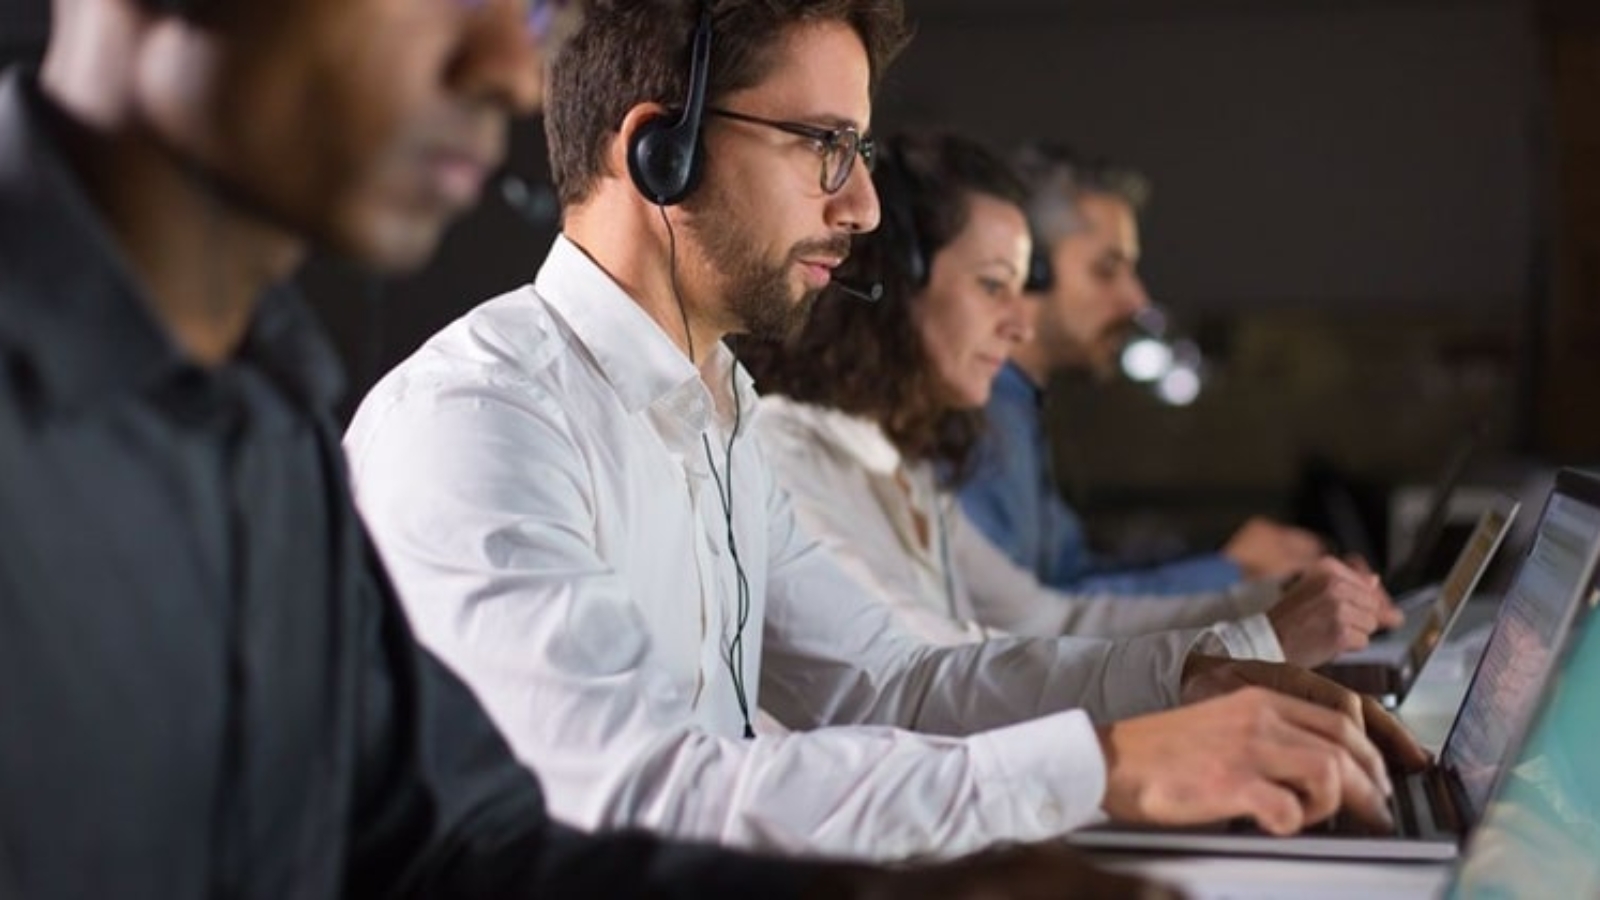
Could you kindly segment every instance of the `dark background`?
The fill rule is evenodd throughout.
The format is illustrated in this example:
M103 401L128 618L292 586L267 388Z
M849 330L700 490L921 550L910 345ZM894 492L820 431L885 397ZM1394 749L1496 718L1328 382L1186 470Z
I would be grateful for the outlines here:
M1152 292L1209 354L1206 391L1192 408L1168 409L1136 385L1061 384L1050 415L1070 492L1099 515L1102 537L1146 533L1152 505L1190 541L1211 542L1252 509L1316 518L1307 498L1310 471L1329 473L1354 486L1380 528L1390 486L1429 481L1463 431L1482 422L1489 436L1474 468L1478 481L1516 483L1530 466L1600 462L1595 386L1600 375L1600 3L1543 0L910 0L920 34L887 80L876 111L878 130L911 125L959 128L1003 148L1029 138L1062 141L1136 165L1152 176L1156 193L1144 222L1145 273ZM452 232L435 265L418 277L383 282L327 262L314 263L301 279L345 351L357 391L460 312L533 276L553 232L528 225L493 198ZM37 56L47 35L47 0L0 0L0 62ZM518 129L512 167L532 181L544 174L539 123Z

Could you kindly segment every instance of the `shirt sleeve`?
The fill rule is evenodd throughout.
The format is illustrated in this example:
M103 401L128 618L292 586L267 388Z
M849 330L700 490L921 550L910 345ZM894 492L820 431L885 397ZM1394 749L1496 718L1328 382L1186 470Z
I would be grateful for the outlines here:
M368 421L352 446L361 502L420 636L473 688L520 758L541 774L553 814L582 828L643 827L688 838L747 847L871 858L970 851L999 841L1053 837L1094 815L1104 792L1103 758L1092 722L1174 705L1183 659L1200 634L1171 634L1124 644L1093 640L999 641L946 649L915 639L796 527L785 497L764 478L771 519L760 704L795 732L744 740L712 734L694 725L694 696L672 679L640 609L592 541L595 506L585 463L557 404L518 390L438 390L404 415Z
M883 749L848 766L814 742L816 770L774 818L839 832L846 845L889 841L907 849L930 837L947 850L970 849L996 840L1033 840L1085 822L1096 813L1104 790L1105 768L1093 725L1175 705L1183 661L1208 630L1172 631L1119 641L1065 637L1034 639L1008 637L954 646L935 646L909 635L891 608L869 595L797 523L786 494L775 486L771 514L774 556L768 603L762 683L763 706L792 729L851 723L916 729L921 747L910 756ZM813 731L816 738L878 732L859 729ZM774 786L773 804L782 804L791 791ZM967 736L962 740L941 741L929 735Z
M1234 655L1281 661L1284 655L1275 635L1262 613L1276 597L1276 588L1263 584L1245 584L1226 591L1183 596L1064 593L1041 585L1032 575L1016 566L988 542L958 509L950 516L949 531L953 561L969 591L976 615L982 624L1015 634L1040 636L1070 634L1090 636L1121 637L1173 629L1215 625Z
M1188 594L1229 589L1244 580L1244 574L1237 564L1220 554L1203 554L1146 566L1123 568L1107 567L1094 569L1073 580L1053 586L1067 590L1128 594Z

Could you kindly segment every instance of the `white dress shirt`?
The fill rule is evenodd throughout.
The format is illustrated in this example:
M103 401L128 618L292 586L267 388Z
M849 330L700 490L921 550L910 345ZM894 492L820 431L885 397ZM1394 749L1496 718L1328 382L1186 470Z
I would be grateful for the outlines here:
M995 548L966 517L953 496L938 487L933 467L926 462L908 463L875 421L775 395L761 399L753 430L781 486L787 490L803 528L835 552L841 563L918 634L937 639L951 621L959 624L969 639L981 639L984 627L1015 635L1123 637L1168 629L1220 623L1213 633L1234 657L1283 661L1282 649L1269 622L1260 613L1279 596L1276 585L1251 582L1225 592L1180 596L1076 595L1049 589Z
M421 639L470 682L520 757L541 775L554 814L586 828L632 825L745 846L879 858L967 851L1001 839L1043 839L1096 816L1105 785L1104 763L1093 724L1175 704L1183 660L1204 631L1163 633L1125 641L1008 639L943 648L913 637L798 526L755 441L730 433L753 414L756 394L720 344L701 373L622 289L576 245L559 238L534 283L484 304L436 335L365 397L345 439L358 499ZM749 589L741 671L753 718L758 705L784 725L746 740L728 652L739 632L738 590L719 484L731 484L731 529Z

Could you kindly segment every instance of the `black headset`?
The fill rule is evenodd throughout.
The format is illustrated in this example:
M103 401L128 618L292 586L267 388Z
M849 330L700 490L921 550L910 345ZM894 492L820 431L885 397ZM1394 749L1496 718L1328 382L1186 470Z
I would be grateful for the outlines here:
M885 260L902 264L912 292L927 286L931 272L924 239L916 223L914 209L916 190L913 182L914 176L907 163L903 139L897 135L886 140L880 147L873 177L879 196L881 218L877 240L883 241Z
M1118 168L1104 158L1086 157L1068 145L1054 143L1031 144L1023 151L1031 153L1054 165L1064 164L1081 175L1087 173L1104 173L1107 169ZM1044 292L1053 288L1055 277L1051 256L1052 248L1038 233L1034 233L1031 255L1025 288L1026 292Z
M1043 293L1048 291L1054 286L1054 272L1050 254L1052 249L1036 231L1031 234L1031 252L1024 287L1025 293Z
M637 190L660 209L669 237L673 231L664 208L681 202L695 189L704 168L702 133L712 35L712 18L709 0L703 0L697 25L692 37L688 92L683 108L676 120L664 114L645 120L630 137L626 155L630 178ZM722 451L723 462L720 474L709 440L701 434L708 469L714 481L726 529L727 543L736 578L735 632L722 659L728 668L746 739L755 738L743 670L743 639L751 609L750 585L738 551L733 514L734 492L732 458L734 440L741 428L737 367L731 371L735 414L734 429ZM674 237L673 290L682 314L683 301L677 287ZM693 343L684 318L691 358Z
M702 132L712 37L712 17L709 3L702 3L699 20L692 38L688 91L682 111L675 120L665 115L653 117L642 123L630 137L627 156L629 174L636 188L653 203L663 207L679 203L693 191L700 179L704 164L703 157Z

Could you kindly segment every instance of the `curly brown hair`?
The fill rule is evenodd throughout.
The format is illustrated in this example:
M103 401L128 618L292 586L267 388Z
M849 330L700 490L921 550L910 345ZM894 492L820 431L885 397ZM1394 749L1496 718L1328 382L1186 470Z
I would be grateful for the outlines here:
M1022 209L1028 196L1022 183L1002 158L970 138L947 134L894 136L882 142L874 181L883 211L880 230L859 238L837 277L847 284L881 284L883 299L869 304L829 289L817 302L800 330L779 342L742 337L730 342L762 391L874 420L909 461L934 461L946 486L958 485L969 473L972 455L983 428L983 410L950 408L912 315L913 305L920 302L932 259L966 227L973 194L990 195Z
M584 5L583 21L551 62L545 121L552 175L563 206L583 202L605 171L606 151L631 107L655 101L675 110L687 95L691 38L703 8L710 10L713 36L707 87L708 102L761 83L777 59L772 49L790 27L803 23L840 22L850 25L865 45L874 90L882 73L910 38L901 0L592 0Z

